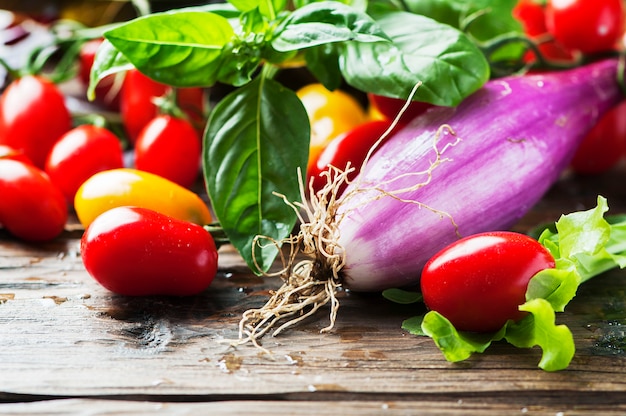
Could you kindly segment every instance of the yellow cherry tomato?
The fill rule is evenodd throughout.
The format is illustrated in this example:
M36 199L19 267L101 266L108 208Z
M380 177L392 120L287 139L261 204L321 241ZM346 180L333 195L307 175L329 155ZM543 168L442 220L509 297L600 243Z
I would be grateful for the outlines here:
M304 106L308 114L311 127L311 135L309 161L309 165L316 160L319 154L332 139L365 122L368 118L366 111L353 96L341 90L330 91L321 84L316 83L307 85L298 90L297 94Z
M147 208L178 219L204 225L212 223L212 216L206 203L194 192L158 175L130 168L120 168L100 172L94 175L82 184L75 196L74 207L79 220L84 227L88 226L96 217L112 208L120 206L133 206Z
M371 104L368 108L368 119L372 121L385 120L390 120L390 118L384 115L376 106L372 105Z

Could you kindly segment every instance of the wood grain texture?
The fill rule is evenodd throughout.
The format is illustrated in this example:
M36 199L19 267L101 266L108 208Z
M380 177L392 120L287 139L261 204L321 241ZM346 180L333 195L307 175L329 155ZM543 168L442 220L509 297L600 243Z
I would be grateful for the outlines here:
M418 401L378 400L354 401L284 401L262 400L240 401L200 402L190 403L84 399L62 399L60 400L0 405L0 414L23 415L44 415L49 416L79 413L89 409L88 414L95 416L112 415L159 414L173 414L181 416L202 414L227 416L256 415L315 415L320 416L415 415L430 414L443 415L474 414L488 416L498 416L515 414L528 415L565 415L569 416L599 414L606 416L623 415L626 411L626 406L607 404L573 406L569 405L525 405L501 403L487 403L483 401L469 400Z
M559 321L570 326L577 344L577 353L569 369L551 374L538 369L539 349L522 350L500 343L462 363L448 364L430 339L411 336L400 328L402 321L423 311L418 307L390 304L378 294L340 293L341 307L336 328L329 334L318 333L329 322L326 312L277 337L265 337L263 345L274 353L268 357L252 346L230 347L227 340L237 338L237 324L243 310L261 306L280 281L253 276L230 245L220 248L220 271L213 285L201 295L189 298L131 298L114 295L99 286L85 273L78 250L81 229L69 229L59 240L42 245L22 244L0 231L0 414L58 414L92 409L93 414L189 413L246 414L410 414L417 409L423 414L456 414L551 413L582 414L592 410L605 414L626 414L626 271L611 271L585 284ZM608 175L592 178L565 177L516 228L524 231L540 223L557 219L560 214L594 206L598 193L608 197L612 213L626 212L626 188L619 186L626 171L623 167Z

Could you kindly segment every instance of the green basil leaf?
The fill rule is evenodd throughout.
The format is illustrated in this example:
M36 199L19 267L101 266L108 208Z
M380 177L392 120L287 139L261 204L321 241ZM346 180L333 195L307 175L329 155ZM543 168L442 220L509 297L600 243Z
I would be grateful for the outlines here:
M210 12L219 15L228 19L238 19L240 15L240 11L234 7L231 3L209 3L211 4L197 6L193 6L177 9L181 12L189 11Z
M286 9L288 3L287 0L265 0L260 2L259 8L262 14L268 18L268 19L273 20L277 18L278 14L282 11Z
M349 5L354 8L360 10L364 11L367 9L367 5L370 0L337 0L338 3L342 3L346 5ZM321 0L294 0L294 5L296 9L301 8L309 4L315 3ZM386 1L388 0L383 0Z
M224 61L231 58L230 51L224 51L225 47L234 39L234 31L227 18L213 13L189 11L185 12L159 13L138 18L105 32L104 36L138 69L155 80L177 87L197 86L210 86L216 82Z
M407 11L432 18L442 23L448 24L463 31L481 44L485 44L505 34L523 34L523 29L521 23L513 17L512 11L519 0L474 0L470 2L463 0L407 0L404 4ZM495 51L489 51L491 61L506 60L515 60L519 58L524 49L524 45L518 42L509 42L502 45Z
M393 302L400 304L410 304L420 302L422 302L423 298L420 292L414 292L396 288L390 288L392 289L387 289L382 292L383 297Z
M522 33L521 23L513 17L512 11L519 0L474 0L470 2L466 0L406 0L404 4L407 11L429 17L438 21L460 29L470 15L476 15L475 19L468 29L470 34L475 38L481 41L485 41L506 33L513 32Z
M393 43L383 42L369 43L351 42L346 45L345 53L340 60L341 70L348 84L361 90L387 96L406 99L410 92L417 82L422 83L414 98L418 100L444 106L456 106L466 97L481 87L489 78L490 72L489 65L483 54L469 38L458 30L425 17L405 12L390 12L377 21L381 27L392 39Z
M270 20L274 20L279 12L285 9L287 4L286 0L228 0L233 5L239 10L243 12L248 12L258 8L259 11Z
M258 56L251 56L239 58L232 54L232 60L224 59L224 63L218 70L216 77L216 81L237 87L242 86L250 82L259 65L261 58Z
M268 26L268 22L257 8L249 11L243 12L240 19L242 29L244 33L249 34L258 33L262 33L266 31Z
M387 36L370 16L351 7L335 1L324 1L309 4L297 9L285 19L276 33L276 37L272 41L272 46L278 51L289 51L302 49L334 42L354 40L360 42L375 42L389 40Z
M402 329L403 329L413 335L422 336L428 336L422 329L422 324L424 319L424 315L418 315L420 316L415 316L407 319L403 321L402 325Z
M259 6L260 0L229 0L230 5L231 4L237 9L243 12L251 11Z
M340 87L343 80L338 61L339 57L338 44L330 43L311 48L306 49L304 53L307 68L319 82L323 84L328 90L333 91Z
M133 68L133 65L127 60L125 56L118 51L111 43L106 40L104 40L98 49L90 75L90 84L87 93L88 100L93 100L95 97L95 89L98 83L107 76Z
M217 218L231 243L236 247L252 270L257 273L268 270L277 254L278 247L262 239L263 247L254 246L254 237L258 235L280 241L291 233L296 221L296 212L273 192L284 194L289 201L299 200L299 190L297 168L306 171L310 133L306 111L295 93L272 80L259 77L250 83L234 91L217 104L211 114L205 133L203 151L204 173L208 193Z

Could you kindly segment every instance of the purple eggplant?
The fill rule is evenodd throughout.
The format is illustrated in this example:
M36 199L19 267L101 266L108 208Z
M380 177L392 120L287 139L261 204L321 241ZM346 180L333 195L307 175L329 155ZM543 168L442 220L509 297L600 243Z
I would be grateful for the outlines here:
M346 263L342 271L343 285L355 291L373 291L416 284L426 261L442 248L461 237L480 232L510 228L535 205L566 169L580 142L603 114L624 98L618 83L617 60L608 59L571 70L534 75L507 77L490 81L455 108L436 108L417 118L409 125L384 143L361 172L359 179L347 188L345 195L358 187L360 191L343 201L340 209L339 242L345 254ZM415 189L381 197L381 191L395 192L428 180L426 172L437 157L435 147L440 151L441 163L433 169L429 183Z

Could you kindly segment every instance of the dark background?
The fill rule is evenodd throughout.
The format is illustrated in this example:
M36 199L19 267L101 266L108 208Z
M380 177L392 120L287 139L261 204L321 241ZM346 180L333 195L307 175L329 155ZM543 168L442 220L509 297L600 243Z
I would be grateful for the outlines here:
M55 1L49 0L1 0L0 9L23 13L42 21L50 21L62 18L77 20L89 26L96 26L114 21L127 20L137 16L136 10L130 1L116 0L59 0ZM150 0L151 12L163 11L180 7L201 5L210 3L213 1L186 1Z

